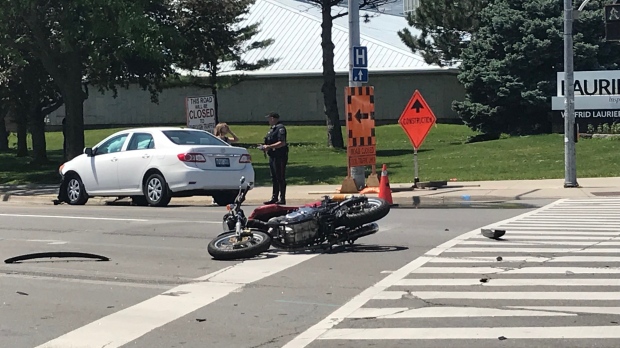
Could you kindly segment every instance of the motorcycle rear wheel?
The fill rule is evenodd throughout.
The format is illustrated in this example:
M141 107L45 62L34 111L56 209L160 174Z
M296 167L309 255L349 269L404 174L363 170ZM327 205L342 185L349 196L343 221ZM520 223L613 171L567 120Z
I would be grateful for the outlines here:
M352 206L347 208L351 211L346 211L339 221L339 225L352 228L364 225L381 219L389 213L390 209L390 204L386 201L382 199L370 197L362 206ZM354 212L354 208L360 209Z
M241 241L237 241L236 233L233 231L221 234L209 243L207 249L209 254L216 260L227 260L251 258L256 256L261 253L266 251L270 248L271 242L271 238L269 234L256 230L252 230L252 236L245 237Z

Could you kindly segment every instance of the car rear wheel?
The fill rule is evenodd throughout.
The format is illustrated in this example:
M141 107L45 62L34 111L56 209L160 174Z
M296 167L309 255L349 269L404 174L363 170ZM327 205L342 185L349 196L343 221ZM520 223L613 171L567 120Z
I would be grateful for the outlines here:
M82 181L79 176L73 175L67 179L66 189L66 193L67 201L70 205L82 205L86 204L89 198L87 194Z
M226 206L226 205L234 203L235 199L238 195L238 191L234 190L236 191L227 191L219 192L215 194L212 195L214 202L220 206Z
M147 203L151 206L162 207L167 206L171 199L171 195L166 182L163 176L158 173L154 173L149 176L146 181L144 187L144 193Z

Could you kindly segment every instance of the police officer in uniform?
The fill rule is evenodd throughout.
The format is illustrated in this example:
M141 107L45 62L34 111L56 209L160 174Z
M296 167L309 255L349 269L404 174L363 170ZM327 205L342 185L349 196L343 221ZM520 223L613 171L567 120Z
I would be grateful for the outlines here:
M286 180L285 175L289 149L287 143L287 134L285 126L281 123L279 114L275 112L271 112L266 117L271 127L264 139L264 144L259 146L269 157L270 174L272 179L273 186L271 199L263 204L286 204Z

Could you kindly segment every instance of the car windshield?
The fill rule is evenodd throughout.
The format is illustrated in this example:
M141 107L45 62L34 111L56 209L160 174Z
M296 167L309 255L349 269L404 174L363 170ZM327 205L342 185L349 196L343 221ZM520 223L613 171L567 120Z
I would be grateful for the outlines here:
M211 134L205 131L193 130L168 130L162 132L174 143L180 145L219 145L217 146L225 145L229 146L227 143L217 138Z

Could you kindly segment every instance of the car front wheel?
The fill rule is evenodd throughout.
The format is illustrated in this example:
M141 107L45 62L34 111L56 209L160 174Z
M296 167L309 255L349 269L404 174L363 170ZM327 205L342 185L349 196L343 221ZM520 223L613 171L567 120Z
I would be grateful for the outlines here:
M144 186L144 195L148 204L151 206L162 207L167 206L171 199L171 195L166 182L164 178L161 174L155 173L148 177Z
M89 198L87 194L83 184L80 178L76 175L67 178L66 191L67 202L71 205L82 205L86 204Z

